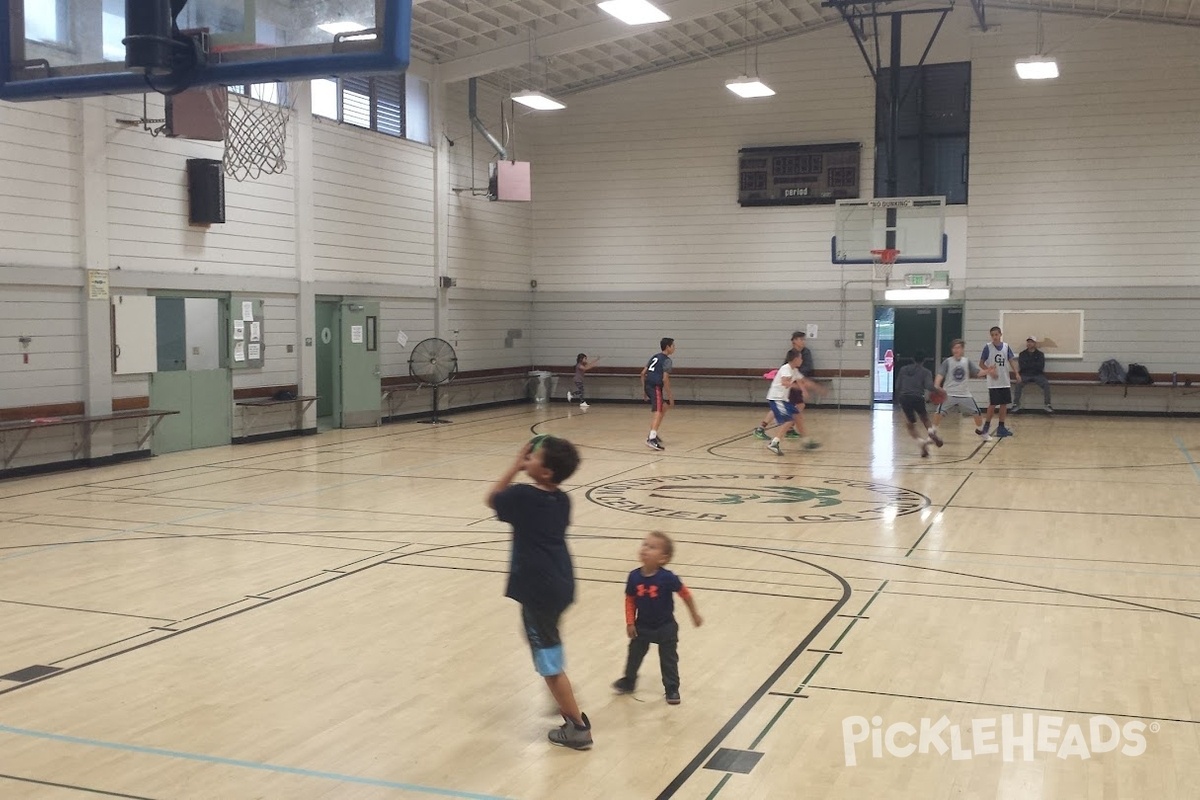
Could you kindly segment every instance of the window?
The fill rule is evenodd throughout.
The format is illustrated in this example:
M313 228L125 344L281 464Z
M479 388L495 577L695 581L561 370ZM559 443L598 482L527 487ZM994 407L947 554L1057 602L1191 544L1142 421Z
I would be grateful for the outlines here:
M406 138L405 74L372 76L350 76L339 79L320 79L312 81L312 106L313 114L400 138Z
M67 3L63 0L24 0L25 39L48 43L62 43L67 41L68 20L67 15Z
M124 61L126 53L126 49L123 43L126 33L124 3L119 0L103 0L102 7L102 58L107 61Z
M903 67L899 78L901 101L898 115L896 164L897 168L897 186L895 196L917 196L944 195L948 204L967 203L970 100L970 63L956 63ZM880 197L890 196L887 188L887 139L890 120L888 90L891 70L881 69L877 86L875 196Z

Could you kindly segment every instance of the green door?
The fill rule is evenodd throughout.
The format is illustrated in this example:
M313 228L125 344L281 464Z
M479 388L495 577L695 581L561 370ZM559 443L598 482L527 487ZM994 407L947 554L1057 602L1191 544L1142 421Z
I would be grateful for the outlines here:
M340 314L339 301L318 300L315 307L316 361L317 413L318 418L327 418L333 427L340 427L340 388L339 384L340 372Z
M156 429L151 442L151 450L155 455L192 449L193 395L190 374L184 370L152 373L150 377L150 404L153 409L173 410L181 413L165 417Z
M191 382L191 407L192 411L191 444L192 449L230 444L232 436L232 379L230 371L226 369L209 370L190 370L186 372Z
M340 334L341 427L374 427L380 423L381 409L381 385L379 347L379 302L344 298L340 305L341 315Z

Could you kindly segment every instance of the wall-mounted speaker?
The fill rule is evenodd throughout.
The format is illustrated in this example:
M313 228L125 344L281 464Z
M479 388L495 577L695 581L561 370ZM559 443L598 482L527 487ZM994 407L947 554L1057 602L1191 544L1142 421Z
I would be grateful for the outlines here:
M208 225L226 222L223 161L211 159L187 159L189 211L189 222L193 225Z

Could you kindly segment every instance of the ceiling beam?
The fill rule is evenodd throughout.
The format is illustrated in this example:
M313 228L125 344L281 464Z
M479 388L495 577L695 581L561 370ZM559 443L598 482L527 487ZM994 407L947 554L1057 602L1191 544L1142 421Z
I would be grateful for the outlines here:
M740 0L677 0L660 6L671 16L671 20L653 25L629 26L617 20L605 20L564 31L539 37L534 42L535 55L540 58L570 52L627 38L643 32L670 26L686 20L704 17L720 11L742 6ZM531 59L531 48L528 40L490 49L442 62L439 76L446 82L456 82L528 63Z

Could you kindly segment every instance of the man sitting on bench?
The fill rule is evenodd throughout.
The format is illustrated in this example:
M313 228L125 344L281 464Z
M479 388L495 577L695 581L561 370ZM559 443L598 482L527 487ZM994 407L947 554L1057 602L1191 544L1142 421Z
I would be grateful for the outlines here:
M1047 413L1053 413L1051 402L1051 391L1049 383L1044 373L1045 363L1045 354L1038 349L1036 337L1031 336L1026 339L1026 349L1018 355L1018 366L1021 381L1014 387L1014 404L1011 410L1015 413L1021 410L1021 398L1026 385L1032 383L1041 387L1044 395L1044 408Z

